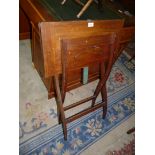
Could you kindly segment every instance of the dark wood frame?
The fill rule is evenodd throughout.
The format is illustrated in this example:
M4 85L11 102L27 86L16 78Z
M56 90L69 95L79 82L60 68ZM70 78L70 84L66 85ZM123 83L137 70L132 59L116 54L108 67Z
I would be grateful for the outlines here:
M59 123L62 123L64 134L64 139L67 140L67 123L69 123L97 109L102 107L103 109L103 118L105 118L107 110L107 99L106 82L110 73L113 63L113 58L114 52L118 45L118 40L117 42L118 36L114 33L105 33L104 35L100 36L95 36L70 39L62 39L61 44L61 50L62 58L61 56L62 64L62 80L59 80L59 76L57 75L54 76L54 82L56 90L56 94L59 116ZM100 79L98 83L94 93L93 96L91 96L68 106L64 107L64 102L67 89L67 82L68 74L69 70L73 70L77 68L81 68L88 65L94 62L99 62L100 66L101 74ZM66 111L87 102L88 101L92 101L92 106L68 118L65 117L65 111ZM102 100L101 102L97 104L95 103L96 99L100 92L101 92ZM74 52L73 55L78 52L78 56L77 54L76 57L72 57L72 52ZM81 50L84 52L79 53L79 50ZM81 61L85 58L85 62ZM106 46L106 48L103 47Z

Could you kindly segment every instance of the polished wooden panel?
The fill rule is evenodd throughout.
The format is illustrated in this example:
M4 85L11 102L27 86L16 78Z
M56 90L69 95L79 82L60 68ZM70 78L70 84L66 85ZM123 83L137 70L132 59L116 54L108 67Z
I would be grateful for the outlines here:
M28 18L25 14L21 8L19 8L19 38L20 40L25 39L29 39L30 37L31 28Z
M107 59L108 58L110 53L109 50L109 42L111 41L107 40L111 38L102 37L101 39L101 36L97 36L93 37L91 35L88 39L88 37L78 38L74 43L74 39L73 41L68 40L66 44L68 44L68 56L66 52L66 57L67 55L68 59L69 70L74 70L80 68L81 68L88 65L89 64L93 63L100 62ZM95 45L94 43L95 41ZM106 37L106 34L105 35Z
M40 36L36 29L36 28L32 22L31 21L32 27L32 61L35 67L42 78L44 77L44 67L43 67L44 65L43 54L40 42Z

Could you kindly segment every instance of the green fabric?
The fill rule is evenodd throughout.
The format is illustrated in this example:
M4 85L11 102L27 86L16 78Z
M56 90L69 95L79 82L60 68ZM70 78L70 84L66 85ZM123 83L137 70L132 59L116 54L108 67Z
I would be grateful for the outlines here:
M83 84L87 84L88 82L88 67L84 67L83 70L83 82L82 80Z
M39 0L39 1L43 6L47 8L49 13L57 19L55 20L85 20L89 19L93 20L102 19L118 19L122 18L117 14L109 9L105 6L104 7L102 12L98 10L97 4L94 1L79 19L75 16L78 14L82 7L73 0L67 0L65 4L63 5L61 5L61 1L63 0ZM86 1L87 0L83 0L84 4Z

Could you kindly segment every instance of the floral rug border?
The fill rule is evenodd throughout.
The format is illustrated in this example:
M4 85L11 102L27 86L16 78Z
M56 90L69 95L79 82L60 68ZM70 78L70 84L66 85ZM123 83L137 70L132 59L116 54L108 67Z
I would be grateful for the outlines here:
M104 120L100 117L102 117L102 109L98 110L94 113L89 115L69 124L68 129L68 141L64 141L63 136L62 128L61 125L58 125L40 135L39 135L24 143L20 145L20 155L28 154L35 155L43 153L43 152L47 154L56 154L56 152L60 154L65 154L67 151L71 153L69 154L74 154L78 155L79 154L86 149L91 145L100 139L127 119L134 114L134 92L132 92L126 96L124 96L121 100L116 103L115 102L109 106L109 108L106 119ZM94 134L92 130L95 126L97 130ZM126 105L122 109L122 103ZM84 135L81 133L85 133Z

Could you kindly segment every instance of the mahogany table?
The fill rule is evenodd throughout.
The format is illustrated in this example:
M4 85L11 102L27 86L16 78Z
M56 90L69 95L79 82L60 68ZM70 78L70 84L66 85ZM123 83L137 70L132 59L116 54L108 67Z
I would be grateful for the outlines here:
M105 6L102 12L98 10L96 3L92 3L92 4L84 13L78 20L76 15L79 11L82 8L71 0L68 0L62 7L61 0L19 0L21 10L25 13L29 20L31 24L32 28L32 61L47 89L49 98L55 96L55 91L53 83L53 75L59 75L59 79L61 80L62 69L61 68L62 64L61 59L60 44L60 40L66 38L75 38L84 37L95 36L111 32L115 32L119 34L119 45L117 49L114 54L113 63L116 60L126 45L132 38L134 34L134 27L132 26L126 27L124 23L124 19L116 13L111 10ZM69 73L67 86L67 90L70 90L79 86L82 85L82 72L80 68ZM94 64L88 64L89 69L88 82L95 80L100 77L99 66L98 61Z

